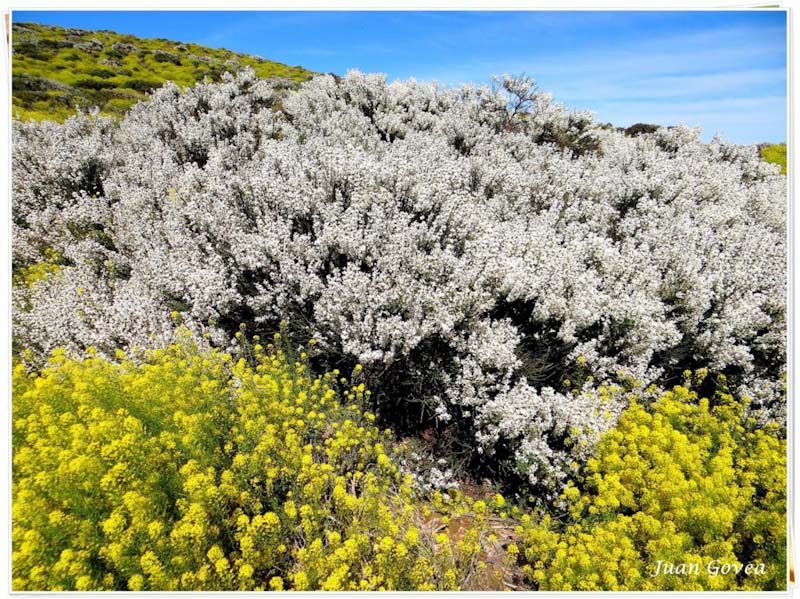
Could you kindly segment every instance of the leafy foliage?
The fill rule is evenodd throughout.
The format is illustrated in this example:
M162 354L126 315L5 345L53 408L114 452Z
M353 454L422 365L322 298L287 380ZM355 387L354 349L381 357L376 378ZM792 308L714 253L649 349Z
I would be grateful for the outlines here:
M206 77L219 82L222 73L250 67L261 77L282 77L301 82L313 74L301 67L289 66L248 55L161 39L145 39L108 31L92 31L29 23L13 23L12 101L14 114L22 118L63 120L75 114L76 107L86 108L99 107L102 114L120 117L134 104L146 97L146 93L159 87L168 80L182 86L189 86Z
M774 426L761 427L746 415L747 402L720 391L710 402L688 387L679 386L660 395L650 407L634 400L614 428L601 439L584 472L584 491L570 484L562 495L569 515L565 522L545 517L540 523L525 517L520 531L523 537L520 558L529 577L542 590L771 590L786 589L786 440L781 440ZM665 574L665 564L696 563L696 573ZM719 564L735 564L740 567L720 574ZM757 571L757 563L763 563L763 574Z

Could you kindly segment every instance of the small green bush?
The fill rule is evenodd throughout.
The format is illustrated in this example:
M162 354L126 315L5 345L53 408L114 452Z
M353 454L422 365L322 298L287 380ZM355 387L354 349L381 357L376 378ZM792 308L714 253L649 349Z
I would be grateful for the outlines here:
M50 59L53 54L52 50L43 47L38 43L34 41L20 41L22 42L15 43L13 48L15 55L22 55L32 59L45 61Z
M650 134L656 132L659 128L659 126L654 124L641 123L637 123L633 125L624 129L624 133L629 136L635 136L645 134Z
M125 58L129 52L124 51L120 49L113 47L105 51L105 56L110 59L119 60Z
M56 82L42 77L34 76L23 73L14 73L12 76L12 88L16 94L26 91L46 91L65 87Z
M122 83L122 87L135 90L141 92L148 92L161 86L160 82L152 80L136 79L131 79Z
M152 54L155 61L158 62L168 62L172 63L176 65L180 65L181 63L179 56L170 52L159 50L155 50Z
M86 71L86 74L96 77L107 79L116 76L116 74L113 70L98 68L91 68Z
M113 82L102 80L85 78L87 79L79 79L74 82L74 86L78 88L94 90L109 89L113 88L117 85Z

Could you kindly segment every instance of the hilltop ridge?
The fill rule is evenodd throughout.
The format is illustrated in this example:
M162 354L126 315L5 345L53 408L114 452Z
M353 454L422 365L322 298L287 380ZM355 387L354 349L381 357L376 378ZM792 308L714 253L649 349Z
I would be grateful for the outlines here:
M87 30L24 22L12 24L12 94L13 114L23 119L51 119L62 121L73 114L77 107L99 107L102 114L121 116L134 104L145 97L148 91L170 80L182 86L191 85L206 78L217 81L225 71L235 72L246 67L252 67L259 77L284 77L298 82L310 78L315 73L299 66L290 66L252 55L160 38L142 38L107 30Z

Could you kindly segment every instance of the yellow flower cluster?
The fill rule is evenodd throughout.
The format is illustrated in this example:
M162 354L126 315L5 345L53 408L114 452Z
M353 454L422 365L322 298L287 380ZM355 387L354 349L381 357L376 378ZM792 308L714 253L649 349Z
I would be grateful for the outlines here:
M19 287L31 287L37 282L44 279L50 275L56 274L61 271L60 264L64 258L55 250L51 248L44 249L44 260L32 263L30 265L14 269L13 280L13 285Z
M531 584L543 590L769 590L786 588L786 443L772 427L760 427L745 416L745 403L721 392L710 402L688 388L679 386L659 397L648 410L635 401L622 415L616 427L604 435L586 469L583 492L571 484L562 495L568 511L566 524L546 516L537 523L524 515L517 532L522 536L520 561Z
M397 469L390 435L375 428L373 415L364 409L367 392L362 384L343 387L338 371L317 378L309 374L304 360L292 361L278 347L255 345L252 364L215 350L203 350L187 341L147 353L142 363L118 354L121 363L115 365L91 354L82 360L70 360L57 350L42 373L29 373L20 365L13 372L13 590L280 590L457 589L481 570L481 555L486 542L487 506L457 498L424 511L452 513L465 524L455 529L430 526L406 476Z

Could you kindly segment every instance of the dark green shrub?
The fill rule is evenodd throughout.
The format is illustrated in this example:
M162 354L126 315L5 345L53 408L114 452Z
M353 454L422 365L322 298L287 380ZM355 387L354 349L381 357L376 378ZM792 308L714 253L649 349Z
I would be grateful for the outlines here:
M79 88L96 90L113 88L117 85L113 82L95 79L80 79L74 83L74 86Z
M112 46L112 48L106 51L105 54L108 58L113 59L121 59L125 57L128 53Z
M113 77L117 75L114 71L107 69L97 68L93 68L86 71L86 74L96 77L99 77L105 79Z
M177 65L181 65L180 59L177 55L170 52L159 50L154 50L152 54L154 59L158 62L169 62Z
M13 45L13 50L15 54L20 54L38 60L49 60L52 56L52 52L42 47L37 41L31 40L25 40L23 41L15 42Z
M658 125L642 123L637 123L625 129L624 130L625 134L631 136L635 136L643 134L648 134L653 133L659 129Z
M69 40L53 39L42 39L38 41L42 47L57 50L63 48L73 47L75 44L74 42Z
M40 92L63 87L56 83L45 78L28 75L23 73L19 74L12 74L12 88L15 93L23 91L36 91Z
M132 89L141 92L146 92L155 89L159 88L161 86L161 82L156 81L152 80L136 79L130 79L132 80L125 81L122 85L122 87Z

